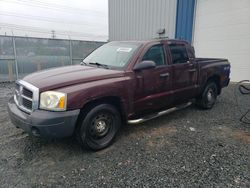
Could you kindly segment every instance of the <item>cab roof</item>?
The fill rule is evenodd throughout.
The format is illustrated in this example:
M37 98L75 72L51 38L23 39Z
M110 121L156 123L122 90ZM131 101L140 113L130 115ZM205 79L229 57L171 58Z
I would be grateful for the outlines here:
M177 43L181 43L190 44L188 41L184 40L175 39L163 38L159 38L157 39L141 40L135 40L119 41L110 41L113 42L126 42L137 43L144 44L158 42L168 42Z

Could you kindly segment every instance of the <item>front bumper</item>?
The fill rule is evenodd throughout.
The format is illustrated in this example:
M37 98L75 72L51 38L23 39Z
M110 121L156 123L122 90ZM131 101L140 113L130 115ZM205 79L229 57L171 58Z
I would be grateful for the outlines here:
M61 112L54 112L42 110L36 110L33 112L29 114L20 110L15 103L13 97L9 100L8 105L8 110L11 121L17 128L21 128L22 129L26 132L35 136L39 136L47 138L59 138L68 137L72 135L74 131L76 123L80 110L76 110Z

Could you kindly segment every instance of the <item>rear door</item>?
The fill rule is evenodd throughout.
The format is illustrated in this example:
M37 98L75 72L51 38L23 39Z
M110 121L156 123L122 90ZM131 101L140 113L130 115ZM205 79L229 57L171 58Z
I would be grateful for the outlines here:
M188 54L186 43L178 42L168 42L168 47L169 53L171 57L173 76L173 82L172 87L174 94L175 102L180 103L194 97L197 86L196 84L197 82L197 65L193 58L190 58Z
M136 79L137 85L136 83L135 100L135 112L141 112L147 110L152 110L159 109L166 106L172 102L171 92L172 78L171 72L171 68L168 64L168 59L167 59L165 46L160 43L148 46L140 58L138 63L142 61L147 60L153 61L156 63L156 67L152 69L143 70L135 72Z

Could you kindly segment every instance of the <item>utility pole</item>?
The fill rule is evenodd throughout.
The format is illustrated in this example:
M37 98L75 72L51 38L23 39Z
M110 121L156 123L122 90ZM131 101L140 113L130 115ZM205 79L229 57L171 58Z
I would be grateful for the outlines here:
M52 32L52 38L55 39L56 38L55 31L55 30L50 31Z

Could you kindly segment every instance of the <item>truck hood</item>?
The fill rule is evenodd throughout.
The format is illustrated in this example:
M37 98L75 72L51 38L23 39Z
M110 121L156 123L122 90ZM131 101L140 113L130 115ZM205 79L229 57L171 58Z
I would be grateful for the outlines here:
M100 80L104 79L120 77L124 75L124 71L115 70L86 66L79 65L75 65L73 66L67 66L58 68L54 68L47 70L41 71L34 73L31 74L23 78L23 80L39 88L41 91L54 89L76 84L83 83Z

